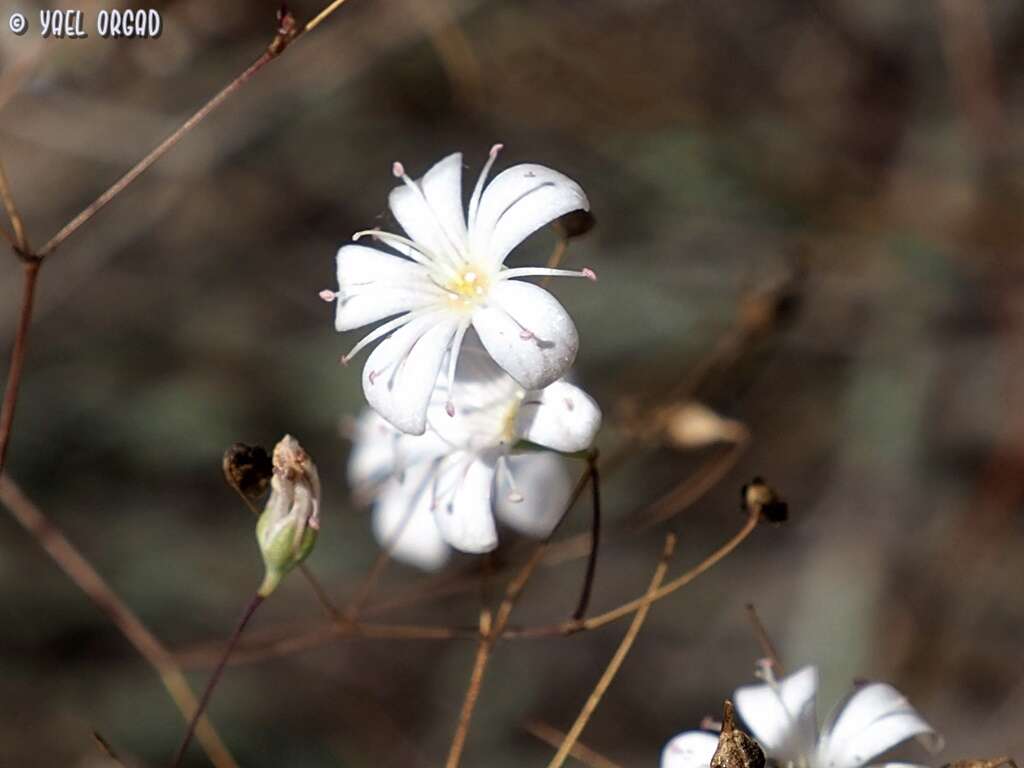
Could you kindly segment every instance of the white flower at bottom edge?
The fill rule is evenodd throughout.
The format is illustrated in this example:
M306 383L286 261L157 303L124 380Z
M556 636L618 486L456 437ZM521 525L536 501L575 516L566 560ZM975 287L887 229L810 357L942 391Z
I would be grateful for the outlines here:
M466 331L473 327L490 356L526 390L545 387L563 376L575 360L578 347L577 329L560 303L547 290L516 278L558 275L595 278L593 271L503 266L508 254L534 231L569 212L589 209L589 202L579 185L560 173L540 165L522 164L506 169L485 186L486 178L501 145L495 145L472 194L467 213L462 206L462 153L449 154L414 182L396 162L393 171L404 183L391 191L388 206L409 237L373 230L355 234L354 239L370 235L402 255L356 244L342 246L337 255L338 292L322 291L321 298L337 301L335 329L346 331L386 320L361 340L341 359L345 362L369 344L384 338L368 357L363 372L363 387L368 403L400 431L420 435L426 430L426 412L446 355L454 369Z
M511 447L522 440L569 454L590 448L600 424L602 414L594 401L578 387L560 380L541 390L524 390L471 341L459 361L454 388L460 407L453 418L446 411L452 394L444 381L437 387L428 410L428 428L423 436L404 435L371 410L364 413L357 426L356 443L348 465L352 486L374 496L373 526L376 539L397 559L431 571L444 566L451 548L470 553L488 552L497 546L496 518L522 533L539 538L546 537L560 520L573 486L567 458L549 451L510 454Z
M944 745L941 737L894 687L884 683L869 683L856 688L837 706L819 735L815 710L818 685L818 673L816 667L808 666L778 681L766 675L767 683L740 687L734 694L735 708L751 733L759 742L768 757L785 768L862 768L877 756L915 736L929 751L938 751ZM718 735L705 731L691 731L675 737L663 748L661 768L707 768L717 747ZM890 762L888 766L905 765Z

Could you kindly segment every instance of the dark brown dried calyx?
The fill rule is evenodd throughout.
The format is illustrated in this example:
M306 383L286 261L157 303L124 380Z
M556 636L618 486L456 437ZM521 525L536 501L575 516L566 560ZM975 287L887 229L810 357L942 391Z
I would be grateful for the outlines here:
M766 759L763 751L756 741L750 736L736 727L733 704L727 699L724 704L723 724L717 748L710 762L711 768L765 768Z
M225 452L222 465L226 482L247 499L254 502L266 495L273 470L271 458L262 446L250 446L237 441Z
M755 477L751 482L743 486L741 490L741 506L744 511L752 513L756 512L764 522L781 523L788 519L788 504L761 477Z

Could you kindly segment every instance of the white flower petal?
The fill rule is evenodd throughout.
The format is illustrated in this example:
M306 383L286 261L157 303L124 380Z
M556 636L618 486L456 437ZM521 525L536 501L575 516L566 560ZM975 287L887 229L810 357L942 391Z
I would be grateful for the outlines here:
M913 737L918 737L927 748L936 751L942 747L942 739L896 689L885 683L870 683L854 691L846 701L838 705L822 735L818 747L819 760L823 768L859 768L878 755Z
M400 434L393 426L371 409L366 409L356 422L352 448L348 464L348 476L350 484L356 489L363 490L371 488L381 483L395 471L396 441Z
M373 511L373 532L382 548L390 552L392 558L425 570L433 571L442 568L450 556L450 549L441 536L431 510L430 484L436 464L429 462L424 462L409 469L399 477L392 478L383 489Z
M468 249L461 185L462 177L462 153L455 153L446 157L430 168L422 179L418 180L419 192L406 184L394 188L389 195L389 206L396 219L412 240L421 245L434 254L453 253L464 255Z
M719 737L713 734L703 731L691 731L678 735L666 744L663 750L660 764L661 768L707 768L717 748Z
M529 392L517 416L516 432L522 439L559 451L569 453L585 450L591 447L601 424L601 412L595 401L581 389L564 381L557 381L542 390Z
M361 245L346 245L339 249L336 260L339 289L337 298L335 326L338 331L346 331L424 306L436 300L437 292L429 281L424 267L409 260Z
M483 191L475 220L471 223L470 240L471 251L476 254L485 254L491 265L495 267L503 263L509 252L536 230L565 214L578 209L589 210L589 201L578 184L564 175L544 166L533 164L521 164L509 168L497 175Z
M473 326L487 351L498 364L526 389L540 389L554 382L568 371L575 359L579 343L577 331L572 320L558 301L547 291L535 285L515 280L497 282L491 289L488 304L473 313Z
M562 518L573 487L573 482L566 459L556 454L544 452L509 456L503 460L507 466L497 472L495 511L500 520L520 533L537 538L546 538Z
M363 371L363 387L368 403L383 417L401 431L411 435L423 435L426 425L426 411L446 352L456 331L457 321L440 314L429 314L413 320L380 343L369 356Z
M795 761L813 751L816 738L815 702L818 685L818 673L815 667L807 666L773 684L743 686L736 690L734 700L736 709L754 737L761 743L768 755L781 762Z
M436 498L434 504L434 516L442 536L450 545L461 551L471 553L481 553L493 550L497 544L497 535L491 507L491 498L494 475L494 465L469 454L455 454L445 461L438 477Z

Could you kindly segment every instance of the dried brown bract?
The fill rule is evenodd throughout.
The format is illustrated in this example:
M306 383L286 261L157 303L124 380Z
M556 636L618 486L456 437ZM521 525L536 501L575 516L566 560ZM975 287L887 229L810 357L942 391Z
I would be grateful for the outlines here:
M777 492L760 477L755 477L751 482L743 486L741 490L741 508L747 512L757 512L763 521L773 523L784 523L788 518L788 503L780 497Z
M237 441L224 453L222 465L226 482L249 501L256 502L267 493L273 469L271 458L262 446L250 446Z
M766 759L763 751L756 741L750 736L736 727L733 704L730 700L725 700L722 727L717 749L710 762L711 768L765 768Z

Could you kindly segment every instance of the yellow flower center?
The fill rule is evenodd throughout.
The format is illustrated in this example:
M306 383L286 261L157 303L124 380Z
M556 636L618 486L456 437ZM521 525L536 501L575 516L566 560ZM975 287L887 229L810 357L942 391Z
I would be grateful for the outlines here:
M485 273L471 265L464 268L454 277L448 281L445 287L452 295L450 300L458 307L469 309L474 307L486 296L489 289L489 279Z

